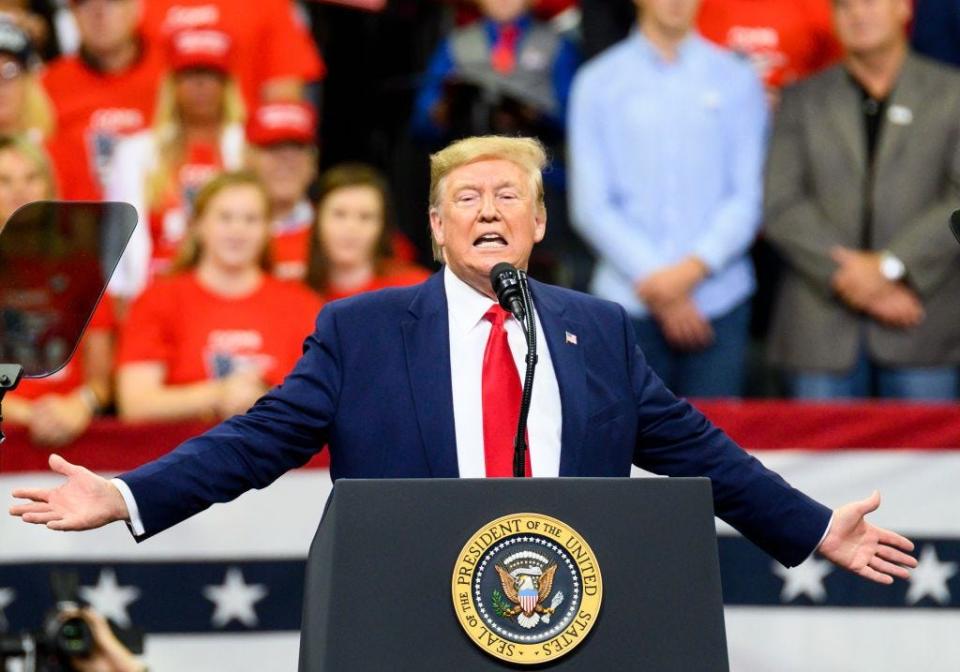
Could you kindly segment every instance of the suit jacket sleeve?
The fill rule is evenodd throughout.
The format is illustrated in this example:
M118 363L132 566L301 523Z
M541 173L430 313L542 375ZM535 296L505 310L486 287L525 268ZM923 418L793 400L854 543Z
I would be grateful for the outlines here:
M785 480L742 449L689 403L674 396L647 364L624 314L628 358L639 421L633 462L639 467L657 474L687 477L710 477L712 485L715 513L776 560L789 567L802 563L818 547L833 511L789 485Z
M303 465L326 444L329 428L336 412L340 385L341 361L334 309L327 307L318 316L314 333L305 340L303 356L282 384L265 395L245 414L234 416L200 436L190 439L165 456L119 476L129 487L136 501L145 531L137 540L141 541L176 524L216 503L231 501L248 490L267 486L288 470Z

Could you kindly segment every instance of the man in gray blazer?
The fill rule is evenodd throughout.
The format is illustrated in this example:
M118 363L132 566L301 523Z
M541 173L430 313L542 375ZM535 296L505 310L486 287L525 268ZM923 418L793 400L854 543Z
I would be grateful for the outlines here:
M766 237L785 259L784 276L774 311L770 345L773 362L785 369L792 395L807 398L877 396L906 398L947 399L956 397L960 356L960 254L946 227L950 212L960 206L960 73L909 52L905 30L911 11L911 0L833 0L837 34L847 53L843 63L785 91L777 119L767 164L765 206Z

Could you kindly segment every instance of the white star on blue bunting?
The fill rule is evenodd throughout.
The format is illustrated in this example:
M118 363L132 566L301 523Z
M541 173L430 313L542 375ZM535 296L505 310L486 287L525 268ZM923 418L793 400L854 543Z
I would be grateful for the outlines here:
M81 597L89 603L95 611L112 620L121 627L130 627L131 621L128 611L129 606L140 597L140 590L132 586L119 586L115 572L112 568L103 568L99 575L97 584L92 587L80 587L79 592Z
M0 632L7 630L8 623L4 612L5 608L11 604L14 601L16 594L14 590L10 588L0 588Z
M928 596L941 605L946 605L951 601L951 595L947 583L958 571L958 562L941 562L933 544L925 544L922 549L918 561L917 567L911 571L910 584L906 597L907 604L913 605Z
M235 619L247 627L257 627L258 619L253 605L264 598L269 592L263 584L246 584L241 569L232 566L227 570L223 584L216 586L207 586L203 591L204 596L215 604L215 608L212 618L212 623L214 627L222 628L231 621Z
M824 578L833 571L833 565L828 561L811 557L797 567L788 569L777 563L773 563L773 573L784 581L780 598L783 603L791 602L800 595L807 595L813 602L824 602L828 594L823 584Z

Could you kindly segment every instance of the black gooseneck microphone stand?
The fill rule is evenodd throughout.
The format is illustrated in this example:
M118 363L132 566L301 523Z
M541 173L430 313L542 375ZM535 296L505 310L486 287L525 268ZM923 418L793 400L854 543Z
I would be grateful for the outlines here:
M526 368L517 431L514 443L514 477L521 478L525 477L525 457L528 449L526 435L526 429L531 400L535 368L538 361L537 350L536 323L525 271L517 271L525 315L520 324L524 327L527 343Z

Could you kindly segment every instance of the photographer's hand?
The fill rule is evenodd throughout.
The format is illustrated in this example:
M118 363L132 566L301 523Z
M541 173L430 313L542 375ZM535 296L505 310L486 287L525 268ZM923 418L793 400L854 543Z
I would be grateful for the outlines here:
M73 612L67 612L61 616L65 619L78 617L84 620L90 628L93 639L93 647L89 657L71 659L73 668L79 672L145 672L146 666L142 663L117 639L106 620L98 613L90 609L83 609Z

